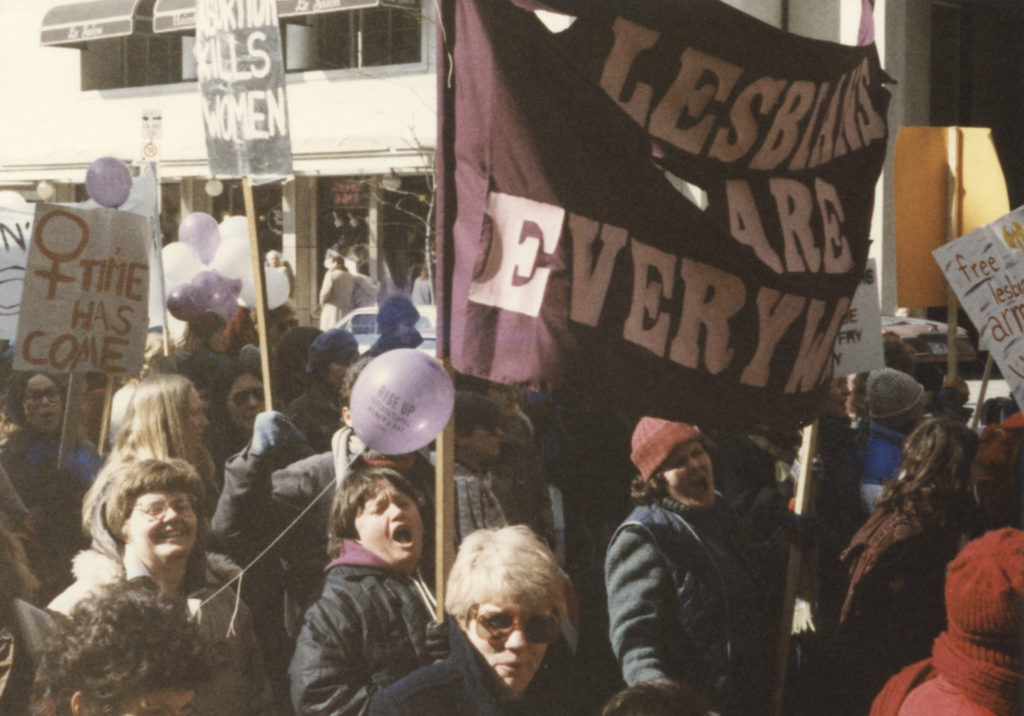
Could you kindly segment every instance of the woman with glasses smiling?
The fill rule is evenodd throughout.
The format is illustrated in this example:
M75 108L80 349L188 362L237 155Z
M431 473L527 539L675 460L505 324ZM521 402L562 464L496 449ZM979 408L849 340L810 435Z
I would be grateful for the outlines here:
M205 552L203 545L210 526L204 515L205 486L193 466L181 459L147 460L122 465L110 474L110 486L104 497L102 528L109 532L110 540L94 540L93 547L78 554L72 563L76 582L49 604L50 609L67 615L82 601L91 599L113 584L146 582L165 595L186 600L200 627L201 634L216 658L209 681L196 691L196 714L269 714L275 712L247 607L236 599L234 590L222 587L239 572L237 567L223 556Z
M448 579L445 607L454 624L450 630L451 654L446 660L420 669L373 696L369 714L445 714L451 716L526 714L533 716L596 713L607 691L583 680L571 667L565 642L559 639L561 621L566 612L567 582L549 549L524 525L474 531L463 540Z

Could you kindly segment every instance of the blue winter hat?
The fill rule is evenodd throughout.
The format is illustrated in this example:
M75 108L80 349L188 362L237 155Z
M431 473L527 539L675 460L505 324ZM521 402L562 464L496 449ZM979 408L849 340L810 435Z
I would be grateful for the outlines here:
M308 352L308 361L305 369L307 373L314 374L319 372L328 364L332 362L339 362L347 365L353 362L359 356L358 344L355 338L349 331L339 328L334 328L320 334L312 343Z

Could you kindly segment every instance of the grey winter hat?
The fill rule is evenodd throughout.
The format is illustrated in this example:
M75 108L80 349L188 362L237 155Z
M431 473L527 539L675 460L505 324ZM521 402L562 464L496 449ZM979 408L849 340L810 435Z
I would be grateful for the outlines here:
M908 413L920 404L924 391L924 387L908 374L888 367L870 372L867 382L867 399L870 417L875 420L890 420L903 414Z

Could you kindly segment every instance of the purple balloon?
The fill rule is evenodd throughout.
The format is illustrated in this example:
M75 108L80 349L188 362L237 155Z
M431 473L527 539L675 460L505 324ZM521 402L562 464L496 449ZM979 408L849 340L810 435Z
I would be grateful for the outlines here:
M451 415L454 403L454 390L450 377L438 361L425 353L412 349L394 349L374 358L362 371L352 389L350 408L354 432L369 448L385 454L398 455L415 451L429 444L443 430Z
M208 309L224 317L226 321L230 321L237 312L238 308L237 300L241 291L242 282L238 279L227 279L221 276L221 285L215 290L208 303Z
M219 293L223 292L225 279L216 272L211 270L206 270L198 272L189 284L191 289L194 302L204 310L213 310L214 297Z
M232 298L229 296L218 296L216 303L209 308L209 310L221 316L225 321L229 321L233 319L237 313L239 308L236 298Z
M201 212L194 212L183 219L178 230L178 238L182 243L192 246L197 252L203 264L207 264L212 260L221 239L218 222L211 216Z
M130 195L132 187L132 179L130 171L125 163L115 157L107 156L93 161L87 169L85 185L90 197L102 206L109 208L117 208L126 202Z
M171 315L180 320L188 322L198 317L203 311L202 307L196 304L192 295L191 285L185 284L175 288L167 297L167 308Z

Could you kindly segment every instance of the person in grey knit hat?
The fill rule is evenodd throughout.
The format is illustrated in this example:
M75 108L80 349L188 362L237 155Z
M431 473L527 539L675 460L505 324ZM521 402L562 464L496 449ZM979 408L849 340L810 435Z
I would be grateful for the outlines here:
M920 421L923 415L923 386L910 375L891 368L884 368L870 372L867 382L867 397L869 416L867 438L858 454L860 490L863 510L866 516L872 511L876 500L882 493L885 483L896 477L902 457L902 446L906 437Z

